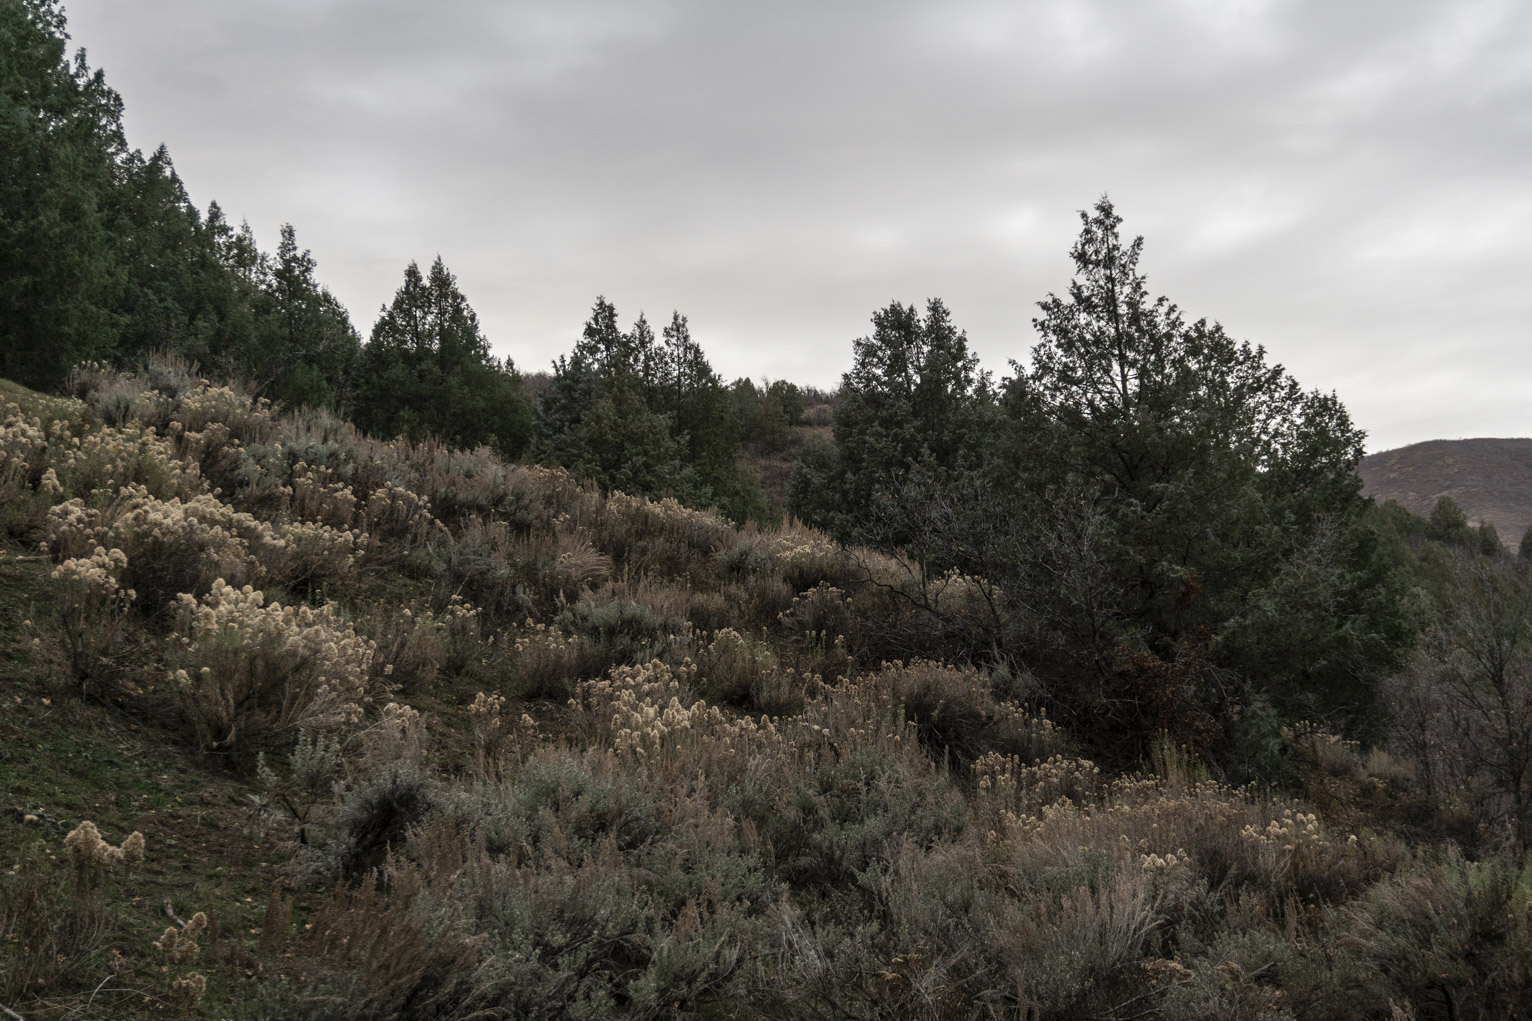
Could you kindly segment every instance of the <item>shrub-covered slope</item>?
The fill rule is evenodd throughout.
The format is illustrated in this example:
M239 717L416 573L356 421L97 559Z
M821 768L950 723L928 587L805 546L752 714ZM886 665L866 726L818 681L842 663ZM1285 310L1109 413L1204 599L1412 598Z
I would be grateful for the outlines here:
M1428 515L1441 497L1448 497L1461 507L1471 521L1491 523L1505 542L1515 547L1532 523L1532 438L1434 440L1368 455L1358 466L1369 494L1380 501L1393 500L1417 514Z
M588 488L564 472L507 464L488 451L370 440L326 413L285 416L165 361L132 376L88 368L75 373L68 402L7 387L0 443L0 637L4 650L0 751L5 803L0 1005L20 1017L461 1018L950 1018L1513 1017L1532 995L1532 876L1500 846L1491 787L1406 748L1363 750L1312 725L1284 728L1267 759L1285 764L1281 783L1235 787L1167 740L1134 768L1104 769L1088 756L1112 741L1058 725L1048 689L1021 664L992 656L1004 594L977 576L924 576L914 562L835 544L814 529L738 530L715 514Z

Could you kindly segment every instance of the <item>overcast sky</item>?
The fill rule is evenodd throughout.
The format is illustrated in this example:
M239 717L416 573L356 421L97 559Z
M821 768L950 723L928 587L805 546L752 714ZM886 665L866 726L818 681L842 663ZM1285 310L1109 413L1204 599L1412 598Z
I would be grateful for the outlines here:
M410 262L445 258L499 353L532 372L571 347L597 293L611 298L625 322L642 309L655 322L681 310L719 372L835 386L875 307L941 296L987 367L1002 375L1031 348L1036 300L1067 287L1079 211L1109 193L1131 234L1145 235L1149 289L1265 348L1307 387L1338 391L1376 451L1430 438L1532 435L1532 5L1522 0L1182 0L994 2L631 0L497 3L456 0L65 0L72 36L124 97L129 143L146 150L165 142L194 201L248 221L268 251L287 221L365 337Z

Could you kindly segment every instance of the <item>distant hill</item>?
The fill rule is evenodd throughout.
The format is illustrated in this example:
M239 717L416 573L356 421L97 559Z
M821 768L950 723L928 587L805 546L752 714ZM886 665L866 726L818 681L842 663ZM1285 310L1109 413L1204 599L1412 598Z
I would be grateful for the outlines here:
M1514 547L1532 522L1532 438L1479 438L1458 440L1432 440L1365 456L1360 466L1366 494L1381 500L1393 499L1411 511L1428 515L1440 496L1447 495L1460 506L1472 522L1492 522L1504 543Z

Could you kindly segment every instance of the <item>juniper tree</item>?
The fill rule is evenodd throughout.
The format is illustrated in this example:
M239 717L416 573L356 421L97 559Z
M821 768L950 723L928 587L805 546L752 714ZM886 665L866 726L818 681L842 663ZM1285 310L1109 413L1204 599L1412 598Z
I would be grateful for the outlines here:
M736 521L764 517L767 509L755 474L738 460L739 434L727 392L690 334L686 318L675 312L659 343L642 313L628 332L621 329L615 307L605 297L598 297L574 350L554 363L553 379L538 408L536 456L595 480L603 487L652 496L672 496L692 506L717 506Z
M89 68L83 50L69 60L63 8L51 0L0 3L0 374L35 387L57 386L75 361L112 355L119 325L114 309L120 292L110 202L118 161L127 151L121 125L122 103L99 70Z
M1117 213L1105 197L1082 217L1082 231L1071 253L1077 272L1065 296L1047 295L1033 324L1039 336L1028 366L1017 365L1004 387L1006 478L1019 480L1025 513L1046 513L1049 492L1082 492L1106 518L1102 538L1112 570L1111 597L1121 608L1119 628L1098 637L1103 646L1127 640L1166 660L1194 641L1214 664L1231 665L1289 704L1356 710L1366 697L1366 680L1393 661L1409 630L1397 607L1397 588L1362 517L1366 506L1357 469L1365 439L1336 395L1305 390L1259 346L1233 340L1216 321L1189 321L1164 297L1151 299L1139 265L1144 240L1122 241Z
M512 363L496 358L480 329L477 316L438 255L426 277L414 261L405 269L404 280L390 305L381 309L357 371L355 418L360 426L380 435L437 436L457 446L493 445L509 458L519 456L531 438L532 408Z
M846 542L867 542L891 548L905 539L907 530L878 512L880 500L915 474L940 489L986 460L985 426L992 405L989 381L940 299L928 301L924 317L916 306L895 302L873 314L871 335L854 341L854 367L843 376L834 427L834 446L818 444L807 447L793 475L790 502L795 513Z

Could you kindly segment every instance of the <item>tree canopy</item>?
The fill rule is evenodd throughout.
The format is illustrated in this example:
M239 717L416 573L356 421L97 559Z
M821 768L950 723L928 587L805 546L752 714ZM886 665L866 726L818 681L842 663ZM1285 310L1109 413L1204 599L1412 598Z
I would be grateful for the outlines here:
M676 312L658 341L642 313L627 332L620 327L616 308L604 297L598 297L573 352L555 361L552 384L539 405L535 457L564 466L607 487L638 494L672 496L694 506L716 505L736 521L763 518L768 511L755 474L739 460L740 433L731 397L691 334L687 318Z
M478 319L439 255L425 277L415 262L409 264L391 305L382 308L358 365L354 417L359 426L381 435L436 436L458 446L493 445L508 457L520 456L531 436L532 408L511 361L497 360L480 329Z
M109 356L120 324L114 307L122 286L113 271L117 246L109 200L126 147L121 127L122 102L98 70L90 70L82 50L72 62L67 56L63 9L48 0L26 0L0 5L0 373L34 387L56 386L76 361Z
M871 335L854 341L854 367L843 376L834 426L834 448L819 444L807 450L792 481L791 504L796 514L845 540L897 545L904 536L879 528L879 501L911 474L948 481L983 461L988 453L983 427L992 406L990 382L940 299L929 300L923 317L916 306L895 302L873 314Z

